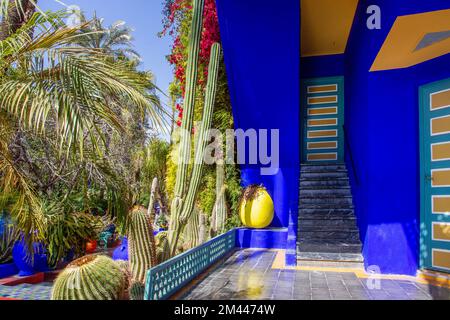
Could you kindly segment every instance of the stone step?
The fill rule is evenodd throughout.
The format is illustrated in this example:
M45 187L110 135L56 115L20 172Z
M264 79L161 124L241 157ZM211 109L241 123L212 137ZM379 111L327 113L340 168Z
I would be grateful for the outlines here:
M346 219L299 219L299 231L309 231L305 229L317 228L317 230L332 229L347 230L351 230L355 229L358 230L357 227L356 220Z
M354 206L350 204L336 206L336 204L330 203L326 203L306 204L302 203L301 202L299 211L306 210L342 210L340 211L347 210L354 210Z
M307 189L305 188L300 190L300 196L301 198L322 197L333 197L346 196L350 197L352 196L350 188L332 188L312 189L314 188Z
M359 230L343 230L345 231L337 230L312 230L310 231L304 231L298 233L298 240L312 240L316 241L325 240L329 240L331 239L343 241L351 241L349 242L359 241L360 239Z
M345 166L329 165L331 166L302 166L301 169L301 173L318 173L337 172L343 172L348 173L348 172Z
M305 172L301 173L301 180L309 180L314 179L314 180L318 179L322 180L338 179L340 178L344 179L348 179L348 175L346 171L327 171L325 172L316 173L312 172Z
M304 188L314 188L323 187L327 188L328 187L333 188L350 187L349 181L346 177L341 179L333 179L329 180L319 179L300 179L300 191Z
M317 241L305 240L307 241L297 241L297 252L303 252L301 253L312 252L337 253L351 253L360 254L362 250L362 245L360 241L348 242L341 241L337 240Z
M359 231L356 225L348 225L344 224L331 226L329 225L320 225L316 224L312 225L305 225L303 221L302 220L301 225L299 225L298 233L300 236L305 233L308 233L313 234L314 232L323 233L339 233L346 234L359 233Z
M301 164L301 170L305 170L312 169L310 170L321 169L327 169L332 171L335 170L339 170L343 169L344 170L346 169L346 165L343 163L328 164L318 163L307 163L309 164L304 163L306 164Z
M351 196L343 196L339 197L324 197L304 198L300 198L300 202L299 203L301 207L307 206L310 205L332 205L338 208L342 206L349 206L353 205L353 201Z
M354 208L301 208L299 211L299 219L302 219L304 217L311 219L311 216L315 216L319 219L341 219L347 217L354 217Z
M364 260L363 256L360 254L342 253L320 253L309 252L305 253L297 253L297 259L299 266L314 265L314 263L321 264L330 263L333 265L340 266L353 267L357 268L362 267Z

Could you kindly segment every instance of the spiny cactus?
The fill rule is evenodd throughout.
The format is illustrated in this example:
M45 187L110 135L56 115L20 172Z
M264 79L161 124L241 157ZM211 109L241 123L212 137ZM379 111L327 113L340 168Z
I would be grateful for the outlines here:
M185 250L195 247L199 244L199 213L194 209L195 212L191 216L185 228L183 233L184 247Z
M148 216L153 217L154 210L154 206L155 200L157 196L158 181L159 180L155 177L152 183L150 195L149 205L148 208L148 213L147 211Z
M69 264L57 278L53 286L51 300L119 300L124 298L124 294L127 286L127 279L121 267L109 257L98 255L90 255L76 260Z
M211 127L212 117L216 94L218 73L221 51L219 43L213 43L211 50L211 54L208 72L208 76L202 122L199 131L197 148L195 151L195 160L192 171L190 182L188 186L188 190L184 196L180 197L178 193L175 193L174 201L172 204L171 227L169 230L169 241L171 248L171 254L174 255L176 251L179 236L191 216L193 212L194 205L201 179L203 167L203 159L204 153L208 140L208 131ZM177 171L177 176L179 175Z
M130 287L129 290L129 296L130 300L144 300L145 286L145 285L139 282L133 282Z
M202 30L202 25L204 6L204 0L193 0L193 14L189 38L188 55L186 78L186 85L184 101L184 111L181 128L184 134L182 134L179 149L179 158L174 191L174 195L171 206L171 216L169 228L169 239L171 255L175 255L181 230L184 228L184 223L180 223L179 219L183 207L187 184L187 177L189 168L190 150L191 139L186 133L192 132L196 87L198 75L198 64L200 45Z
M219 161L216 165L216 194L217 196L214 209L215 217L214 221L215 223L213 227L215 234L218 234L224 232L227 215L227 212L225 196L225 186L224 177L225 173L223 161Z
M169 252L170 248L168 240L167 232L160 232L155 238L156 250L156 254L157 262L160 263L164 262L168 257Z
M130 217L131 221L130 222L128 235L130 267L132 280L142 283L145 283L145 277L148 270L156 265L156 249L151 218L147 213L146 207L135 207L132 211Z
M206 227L207 215L202 212L200 212L199 217L199 244L203 244L206 240Z

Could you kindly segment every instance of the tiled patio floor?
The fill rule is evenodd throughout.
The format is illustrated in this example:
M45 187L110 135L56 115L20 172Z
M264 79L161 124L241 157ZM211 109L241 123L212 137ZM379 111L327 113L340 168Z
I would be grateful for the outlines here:
M190 300L234 300L238 299L249 300L328 300L332 299L337 300L450 300L450 290L446 288L427 285L412 281L380 279L378 289L370 289L371 286L367 279L360 279L354 272L329 272L315 271L281 270L271 269L277 252L269 251L241 250L236 252L223 263L218 266L201 281L180 296L181 299Z

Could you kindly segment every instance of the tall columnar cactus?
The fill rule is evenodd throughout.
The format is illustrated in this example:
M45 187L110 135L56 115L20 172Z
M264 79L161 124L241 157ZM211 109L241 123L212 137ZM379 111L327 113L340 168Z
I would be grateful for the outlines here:
M227 216L227 212L225 194L225 188L226 190L225 181L225 171L223 161L219 161L216 165L216 200L214 208L214 212L215 216L213 229L215 234L223 233L225 226Z
M208 140L208 130L211 128L212 118L217 88L217 82L221 51L219 43L213 43L211 50L211 54L208 72L208 76L202 122L199 130L197 148L195 151L195 158L190 182L188 186L188 190L183 198L178 199L174 199L172 206L171 227L169 230L169 235L170 251L172 255L175 255L177 245L180 234L193 212L194 205L201 179L203 167L203 159Z
M205 242L206 238L206 227L207 215L202 212L200 212L199 219L199 244L203 244Z
M154 206L157 196L158 183L158 179L155 177L152 183L151 189L150 192L150 197L148 209L148 213L147 211L148 216L152 217L154 210Z
M197 148L195 151L195 161L191 175L190 183L187 185L187 174L189 166L191 137L189 133L192 131L196 86L198 74L198 57L202 27L202 18L203 14L204 0L194 0L193 11L193 17L190 34L188 64L186 78L186 90L184 108L184 113L182 123L182 132L179 153L180 162L177 169L176 181L171 209L171 218L169 230L169 235L170 251L171 255L175 255L180 235L186 224L193 212L194 203L197 194L203 167L203 157L207 142L207 131L211 128L212 117L217 87L217 83L221 46L217 43L213 44L211 51L205 100L202 121L198 136Z
M170 248L167 236L167 232L160 232L155 238L157 262L160 263L164 262L168 257L168 254L170 250Z
M149 269L156 265L156 252L155 241L153 233L152 221L145 207L135 207L132 211L130 217L131 221L130 222L128 236L130 268L132 281L144 283L146 274Z
M192 214L184 230L183 236L184 240L184 247L186 250L195 247L199 244L199 214L194 208L194 214Z
M186 184L189 166L190 152L190 137L186 133L192 132L196 87L198 75L198 59L202 29L202 25L204 6L204 0L193 0L193 14L189 41L187 69L186 76L186 85L184 101L184 113L181 127L184 134L181 135L179 150L179 158L176 176L174 195L171 207L171 216L169 230L169 239L171 256L175 254L181 229L185 226L179 221L181 212L184 204L183 202L187 186Z
M109 257L97 255L89 255L74 261L63 270L57 278L52 289L51 300L118 300L123 299L127 286L127 278L121 267Z

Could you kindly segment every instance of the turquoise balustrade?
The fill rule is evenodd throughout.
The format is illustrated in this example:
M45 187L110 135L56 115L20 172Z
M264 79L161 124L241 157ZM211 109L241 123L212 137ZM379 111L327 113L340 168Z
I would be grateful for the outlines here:
M235 249L236 230L234 229L215 238L195 248L189 250L149 270L146 279L145 300L165 300L181 289L203 271Z

